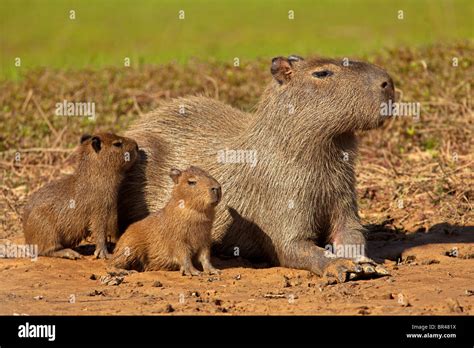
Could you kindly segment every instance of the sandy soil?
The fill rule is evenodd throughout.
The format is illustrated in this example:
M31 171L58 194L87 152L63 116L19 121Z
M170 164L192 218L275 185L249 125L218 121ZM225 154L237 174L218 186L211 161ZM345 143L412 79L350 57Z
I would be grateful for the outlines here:
M89 255L77 261L40 257L35 262L28 259L0 259L0 315L92 315L223 314L227 315L282 314L316 315L323 314L376 315L390 314L401 315L419 314L424 315L436 314L461 315L474 313L474 228L439 224L428 230L406 235L385 226L372 226L370 237L371 256L383 262L392 275L388 277L330 285L323 279L308 272L277 267L268 268L263 265L251 265L248 261L240 259L214 259L215 265L223 269L222 276L185 277L176 272L152 272L131 274L123 277L107 277L105 261L95 259ZM90 254L93 247L86 245L81 250L86 254ZM22 238L9 239L13 243L22 243Z

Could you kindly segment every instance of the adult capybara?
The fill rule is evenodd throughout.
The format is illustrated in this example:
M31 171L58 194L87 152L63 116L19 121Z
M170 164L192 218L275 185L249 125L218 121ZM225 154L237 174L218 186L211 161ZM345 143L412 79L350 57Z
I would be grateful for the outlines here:
M118 190L126 171L131 167L138 157L138 146L134 140L109 133L100 133L93 135L83 135L77 151L78 164L74 173L44 186L32 195L24 209L23 225L26 244L37 244L39 255L76 259L82 256L71 248L76 246L85 238L91 234L95 238L96 248L94 255L99 258L106 258L108 254L106 245L107 235L113 236L117 234L117 202Z
M164 208L129 226L118 242L111 261L111 265L116 268L142 271L165 270L175 270L179 268L184 275L198 275L201 273L193 266L193 257L197 257L205 272L209 274L217 274L218 270L211 264L210 256L211 246L211 231L215 215L215 209L221 198L221 188L219 183L200 168L193 166L184 171L172 168L170 175L175 185L172 191L171 198Z
M341 282L358 274L386 274L385 270L373 267L364 256L366 240L358 214L355 184L354 164L357 153L356 130L369 130L382 125L381 105L394 99L394 86L391 78L382 68L363 62L315 58L307 60L297 56L273 58L271 68L273 79L264 92L254 113L246 113L213 99L196 97L174 99L135 122L126 134L136 139L145 154L122 187L119 218L124 226L143 217L146 213L163 207L170 195L171 187L166 180L167 168L189 166L192 162L206 170L222 184L224 200L217 210L212 236L217 251L250 258L264 257L275 265L308 270L318 274L328 273Z

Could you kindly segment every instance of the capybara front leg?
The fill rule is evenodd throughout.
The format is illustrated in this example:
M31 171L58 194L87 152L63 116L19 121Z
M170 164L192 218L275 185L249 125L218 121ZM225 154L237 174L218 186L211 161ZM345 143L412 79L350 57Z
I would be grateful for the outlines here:
M104 215L104 219L98 219L93 221L91 228L92 232L95 242L96 246L94 254L96 258L106 259L110 258L110 254L108 253L107 246L107 234L108 236L107 229L110 222L105 219L107 215Z
M356 274L361 272L363 270L356 263L350 260L339 261L324 249L317 246L312 240L304 240L300 241L294 241L285 248L279 254L280 264L285 267L308 270L320 276L326 276L330 278L336 278L336 282L343 282L349 279L352 273Z
M336 226L331 236L332 250L331 250L335 257L339 258L348 259L352 261L360 266L361 271L356 274L351 274L349 279L371 278L389 275L389 273L383 266L378 264L367 256L366 240L365 236L367 231L357 222L352 222L348 221L343 224ZM344 263L344 261L340 261L339 262Z
M201 275L201 272L199 271L193 266L191 256L187 255L182 258L182 259L180 267L180 271L182 275L186 275L197 276Z
M199 260L203 268L204 272L213 275L222 273L219 270L212 265L210 255L210 248L203 248L200 252L199 256Z

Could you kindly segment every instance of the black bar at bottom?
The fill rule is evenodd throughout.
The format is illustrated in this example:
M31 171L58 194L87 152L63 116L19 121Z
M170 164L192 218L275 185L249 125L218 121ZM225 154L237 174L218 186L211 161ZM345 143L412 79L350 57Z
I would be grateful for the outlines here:
M76 317L54 316L2 316L0 320L0 348L31 345L37 346L56 345L126 345L137 346L148 343L155 346L181 344L196 346L202 344L207 346L215 344L222 346L233 344L242 345L247 344L266 345L284 344L294 346L305 344L312 346L323 344L337 345L342 344L346 345L389 344L442 345L474 347L474 318L466 316L429 316L424 317L404 316L383 317L379 316L363 317L335 316L244 316L223 316L217 317L195 316L156 316L152 317L124 316L107 317L103 316L80 316ZM54 340L53 327L43 325L54 325ZM40 335L44 337L30 337Z

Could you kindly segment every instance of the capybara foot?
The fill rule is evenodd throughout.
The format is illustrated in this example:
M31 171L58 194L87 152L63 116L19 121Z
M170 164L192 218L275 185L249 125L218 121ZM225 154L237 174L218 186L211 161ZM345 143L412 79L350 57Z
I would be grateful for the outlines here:
M323 275L328 279L328 283L331 284L345 282L350 280L371 279L391 275L384 266L377 264L373 261L367 258L366 262L358 262L350 259L338 258L330 262L326 267Z
M82 255L72 249L66 248L67 249L63 249L59 250L49 253L49 256L54 257L69 259L74 260L83 258L82 257Z
M181 270L180 269L182 275L200 276L201 274L202 273L193 267L182 267Z
M108 259L112 256L108 253L106 246L102 247L99 247L97 245L94 254L95 258L100 259Z
M340 258L336 258L328 263L324 270L323 276L327 278L329 284L340 283L345 282L351 279L356 279L350 275L354 274L356 275L364 271L363 270L362 267L358 264L352 260L348 259Z
M220 270L212 266L209 266L204 268L204 272L210 275L218 275L222 273Z
M106 268L107 273L112 276L127 276L135 273L139 273L135 270L130 270L119 268L112 266L110 266Z
M377 263L371 259L364 256L356 259L355 262L359 264L362 268L362 273L355 275L356 274L351 274L350 279L362 279L375 278L385 276L390 276L389 272L384 266Z

